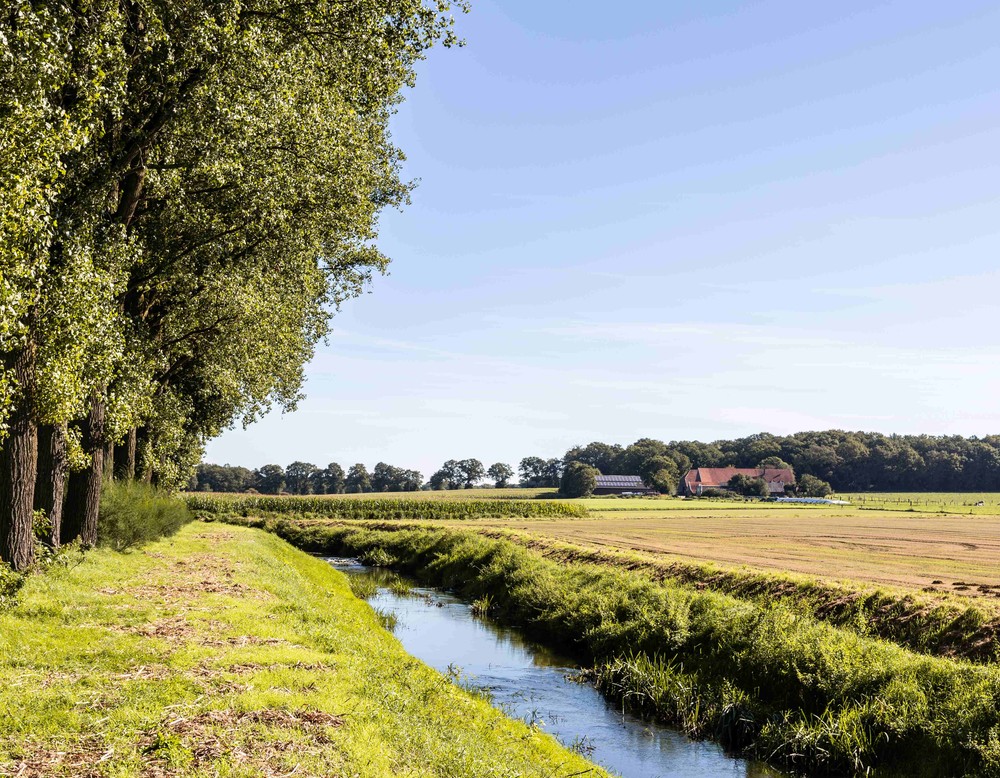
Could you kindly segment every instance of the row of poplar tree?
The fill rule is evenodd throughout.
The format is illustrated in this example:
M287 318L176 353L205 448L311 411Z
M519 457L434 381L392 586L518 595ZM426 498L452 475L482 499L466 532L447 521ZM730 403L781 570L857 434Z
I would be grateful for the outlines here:
M87 546L96 542L98 506L104 477L138 478L170 486L186 482L205 441L235 421L249 422L274 405L291 409L300 395L303 366L327 331L329 315L344 300L358 294L388 260L373 246L379 210L407 202L409 187L399 176L400 153L392 144L386 124L403 88L413 83L415 63L434 42L453 43L448 0L87 0L13 0L0 9L0 559L19 571L32 566L34 554L33 518L44 510L51 545L78 538Z

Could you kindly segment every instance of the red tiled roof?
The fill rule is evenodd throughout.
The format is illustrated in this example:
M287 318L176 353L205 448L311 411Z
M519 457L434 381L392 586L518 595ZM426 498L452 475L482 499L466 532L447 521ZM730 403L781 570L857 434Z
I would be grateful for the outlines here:
M726 467L722 468L699 468L690 470L683 479L693 491L698 484L705 488L722 488L736 475L743 475L753 478L761 478L769 484L795 484L795 479L791 470L786 468L745 468Z

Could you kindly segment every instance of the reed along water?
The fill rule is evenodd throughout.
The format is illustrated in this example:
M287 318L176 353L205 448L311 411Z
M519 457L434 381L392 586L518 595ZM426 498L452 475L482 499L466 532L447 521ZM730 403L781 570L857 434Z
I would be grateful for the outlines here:
M366 576L374 586L370 604L384 614L395 617L394 633L408 653L467 687L482 692L505 713L542 729L568 748L574 749L622 778L775 778L782 774L766 766L727 755L716 743L692 740L676 730L627 714L605 699L591 684L579 680L580 668L572 661L525 638L517 629L500 626L474 614L469 604L443 591L415 586L404 594L408 582L391 572L362 566L353 560L329 559L335 567L351 576Z

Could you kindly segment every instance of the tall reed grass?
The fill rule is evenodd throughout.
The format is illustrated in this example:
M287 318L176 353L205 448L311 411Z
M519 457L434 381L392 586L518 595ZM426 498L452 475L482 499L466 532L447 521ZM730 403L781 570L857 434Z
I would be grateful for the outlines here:
M113 481L105 483L102 490L98 524L98 544L122 551L173 534L194 518L183 501L148 484L132 481Z

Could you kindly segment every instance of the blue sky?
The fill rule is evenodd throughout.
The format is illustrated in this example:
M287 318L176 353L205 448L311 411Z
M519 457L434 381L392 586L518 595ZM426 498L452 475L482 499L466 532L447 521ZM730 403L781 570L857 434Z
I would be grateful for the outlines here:
M308 369L307 398L293 415L276 413L246 430L236 428L209 444L205 460L246 465L385 461L430 473L449 457L515 462L527 455L557 456L574 444L598 440L628 443L640 437L711 440L749 434L831 428L974 435L1000 432L1000 344L996 332L1000 271L1000 38L1000 7L994 2L631 2L617 6L585 0L474 0L472 13L457 19L465 48L433 51L394 121L394 140L407 152L406 176L421 180L409 208L383 216L380 245L393 259L391 272L334 318L334 333Z

